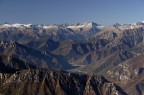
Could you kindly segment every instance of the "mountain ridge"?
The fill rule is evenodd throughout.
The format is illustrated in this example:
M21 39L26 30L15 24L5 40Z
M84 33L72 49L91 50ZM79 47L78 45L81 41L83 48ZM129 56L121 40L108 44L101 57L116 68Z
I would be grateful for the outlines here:
M64 28L70 26L66 25L49 25L44 30L43 25L36 26L32 26L28 29L26 26L22 26L18 27L14 25L14 27L8 27L4 28L0 27L0 40L1 38L0 45L1 56L2 63L9 64L4 66L8 66L7 68L15 66L14 69L20 67L22 70L21 65L24 65L25 69L29 69L32 65L39 69L45 68L46 69L65 70L68 72L78 74L85 74L90 75L88 74L96 73L97 75L101 75L105 77L113 83L121 87L123 91L130 95L141 95L143 92L143 82L144 78L142 77L143 73L143 68L144 68L143 64L144 52L144 24L140 22L136 23L128 24L116 24L109 26L104 26L94 25L93 28L91 26L95 23L78 24L74 25L70 28ZM8 59L15 60L22 63L20 66L19 64L11 62L8 62ZM126 88L130 86L130 89Z

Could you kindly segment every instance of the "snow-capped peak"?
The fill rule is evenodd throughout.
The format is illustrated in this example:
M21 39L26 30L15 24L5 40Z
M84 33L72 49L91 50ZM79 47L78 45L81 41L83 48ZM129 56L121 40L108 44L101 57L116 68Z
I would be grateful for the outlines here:
M29 27L33 24L23 24L23 26L28 27Z
M143 23L144 23L144 21L140 21Z
M76 24L73 24L66 27L69 28L75 31L82 31L80 30L87 31L89 30L93 27L97 27L102 26L98 24L93 22L88 22L90 23L78 24L80 23Z
M92 22L87 22L83 23L82 24L80 23L72 24L67 26L80 26L78 27L83 26L88 26L86 25L93 26L101 26L99 24Z
M29 27L33 24L22 24L17 23L13 24L2 24L0 27L4 28L8 28L13 27L17 28L25 26L25 27Z
M46 29L58 29L58 26L54 25L44 25L43 28Z
M112 25L119 29L122 30L128 29L132 29L139 28L144 26L144 21L142 22L137 22L129 24L116 24Z

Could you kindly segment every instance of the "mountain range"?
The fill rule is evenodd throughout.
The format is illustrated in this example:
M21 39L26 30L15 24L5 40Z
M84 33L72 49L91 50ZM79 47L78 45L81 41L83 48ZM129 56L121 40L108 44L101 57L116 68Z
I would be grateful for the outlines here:
M1 87L0 93L8 95L11 93L14 95L17 94L23 95L25 91L30 95L35 95L37 92L40 95L99 95L144 95L144 83L143 85L144 77L143 79L144 70L144 23L140 22L129 24L116 24L108 26L104 26L93 22L81 24L79 23L76 24L48 25L17 24L1 24L0 27L0 79ZM14 87L17 87L17 91L13 91ZM30 88L33 87L33 89Z

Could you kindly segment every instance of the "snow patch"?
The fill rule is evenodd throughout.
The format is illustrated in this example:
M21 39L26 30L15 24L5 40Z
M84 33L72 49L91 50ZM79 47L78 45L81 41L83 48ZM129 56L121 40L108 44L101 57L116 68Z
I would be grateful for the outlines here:
M32 24L21 24L18 23L14 24L3 24L0 26L1 28L5 28L16 27L17 28L25 26L26 27L31 27Z

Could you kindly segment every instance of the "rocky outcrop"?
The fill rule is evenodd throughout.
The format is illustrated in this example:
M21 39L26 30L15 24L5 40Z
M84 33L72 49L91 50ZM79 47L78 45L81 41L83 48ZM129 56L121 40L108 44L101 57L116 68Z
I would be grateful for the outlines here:
M110 82L107 81L104 77L95 75L83 75L68 73L64 72L60 72L45 70L28 69L26 70L22 70L11 74L7 73L0 73L0 94L8 95L12 94L10 95L127 95L121 89L114 84Z

